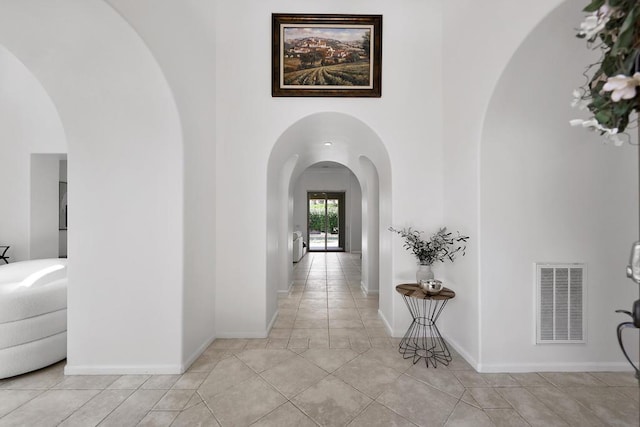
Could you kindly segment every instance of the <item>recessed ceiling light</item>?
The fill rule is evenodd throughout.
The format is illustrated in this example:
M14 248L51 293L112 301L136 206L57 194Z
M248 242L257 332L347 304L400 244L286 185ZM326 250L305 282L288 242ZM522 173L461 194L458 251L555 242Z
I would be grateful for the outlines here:
M324 146L332 146L332 142L328 141L326 142L324 142Z

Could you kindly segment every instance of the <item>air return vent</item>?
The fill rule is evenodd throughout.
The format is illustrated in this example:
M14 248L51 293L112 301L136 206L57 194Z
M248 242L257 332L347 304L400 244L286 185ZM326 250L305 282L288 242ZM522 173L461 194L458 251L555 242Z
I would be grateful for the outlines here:
M536 340L537 344L548 343L584 343L586 334L585 299L584 286L586 269L584 264L536 264L537 276L537 335Z

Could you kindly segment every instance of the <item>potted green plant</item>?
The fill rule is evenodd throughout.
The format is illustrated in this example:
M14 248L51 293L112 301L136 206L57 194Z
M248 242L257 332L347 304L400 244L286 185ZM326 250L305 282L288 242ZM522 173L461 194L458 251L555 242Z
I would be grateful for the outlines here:
M431 268L435 262L443 262L447 260L453 262L458 254L466 255L466 246L469 236L461 235L458 231L456 237L452 233L447 231L446 227L441 228L427 239L423 238L424 233L411 227L398 229L389 226L389 231L399 234L404 240L403 247L414 254L418 261L419 266L416 276L417 283L434 278L434 274Z

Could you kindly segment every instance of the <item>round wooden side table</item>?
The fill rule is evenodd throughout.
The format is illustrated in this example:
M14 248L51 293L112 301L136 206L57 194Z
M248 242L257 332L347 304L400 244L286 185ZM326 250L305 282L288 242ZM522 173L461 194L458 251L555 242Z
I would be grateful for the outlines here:
M452 358L449 350L436 325L437 320L449 300L455 297L455 292L445 287L437 294L430 294L423 292L417 284L401 284L396 286L396 291L402 295L411 315L413 320L399 345L399 351L405 359L412 358L415 365L421 358L425 360L427 366L437 367L438 362L448 366Z

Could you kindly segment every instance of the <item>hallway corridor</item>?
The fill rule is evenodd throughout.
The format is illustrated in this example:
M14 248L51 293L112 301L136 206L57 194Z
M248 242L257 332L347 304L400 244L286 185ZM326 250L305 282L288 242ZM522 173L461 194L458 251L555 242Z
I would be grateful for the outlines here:
M451 364L434 369L402 358L396 347L398 340L390 338L377 314L377 296L364 296L360 289L360 256L347 253L312 253L305 256L295 268L293 289L279 298L280 314L267 339L221 339L214 341L184 375L119 375L63 376L64 361L35 372L0 381L0 426L175 426L364 426L506 426L639 426L639 385L630 372L479 374L455 352Z

